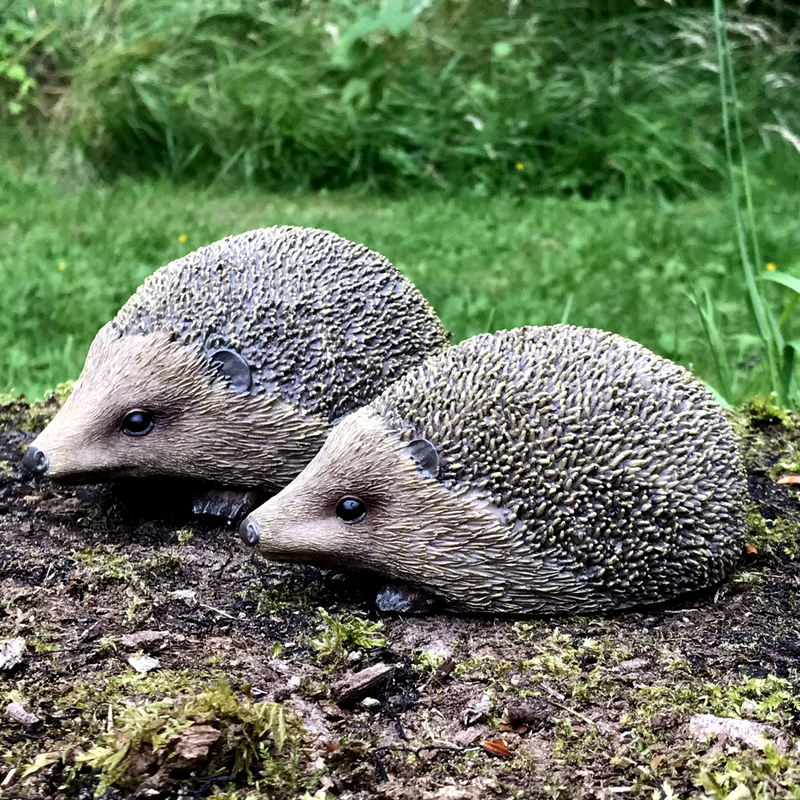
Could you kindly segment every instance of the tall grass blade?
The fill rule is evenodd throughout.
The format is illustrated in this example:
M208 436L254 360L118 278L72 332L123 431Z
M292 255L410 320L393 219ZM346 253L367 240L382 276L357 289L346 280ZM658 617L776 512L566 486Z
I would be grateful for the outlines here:
M759 276L759 280L765 280L782 285L792 290L798 294L800 294L800 279L785 273L775 271L777 272L768 272L764 273Z
M570 293L567 298L563 312L560 320L560 324L568 324L569 319L573 304L574 298L574 293Z
M772 389L778 395L776 399L779 405L789 402L783 390L785 386L783 358L784 344L777 320L758 287L754 265L761 263L760 248L757 234L750 181L735 85L735 77L730 43L727 34L724 0L714 0L714 15L718 62L719 84L726 157L738 246L749 300L759 333L766 351ZM734 153L731 117L732 115L748 218L746 227L741 208L741 197Z
M702 297L695 287L692 294L686 294L699 313L702 324L719 382L715 395L724 399L726 407L730 405L730 401L734 397L731 364L722 334L716 322L714 306L708 289L703 290Z

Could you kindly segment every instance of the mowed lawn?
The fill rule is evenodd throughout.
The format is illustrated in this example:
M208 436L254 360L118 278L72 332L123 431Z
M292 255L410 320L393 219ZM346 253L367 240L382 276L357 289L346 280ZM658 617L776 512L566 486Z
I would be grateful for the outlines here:
M383 253L413 281L435 307L456 341L483 331L530 324L543 325L564 321L616 331L694 370L702 379L715 383L713 364L698 316L687 295L696 289L709 289L739 377L736 401L767 390L758 362L757 340L745 297L729 200L721 195L678 204L650 197L630 197L612 202L568 198L418 194L393 199L361 193L275 194L127 179L108 185L68 182L19 159L10 159L0 167L0 388L36 397L63 380L77 377L92 337L150 272L213 240L257 227L288 224L326 228ZM800 276L800 239L796 195L758 191L757 208L763 260ZM779 311L789 299L789 293L776 285L766 289Z

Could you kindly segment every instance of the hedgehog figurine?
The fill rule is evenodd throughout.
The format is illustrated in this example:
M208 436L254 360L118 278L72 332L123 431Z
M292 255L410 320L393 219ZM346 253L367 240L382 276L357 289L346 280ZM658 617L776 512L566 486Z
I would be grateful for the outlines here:
M719 582L740 554L743 534L744 475L730 428L712 396L684 369L617 335L570 326L525 328L474 337L427 359L365 406L337 423L318 455L292 483L246 518L239 529L243 540L269 558L369 570L416 587L443 600L449 609L473 612L529 614L589 612L657 602Z
M416 288L382 256L327 231L294 227L272 227L225 238L158 269L99 332L91 345L82 374L67 402L23 456L23 465L32 473L71 482L162 476L199 480L213 486L256 488L273 493L289 483L318 451L335 420L363 405L408 370L448 344L440 320Z

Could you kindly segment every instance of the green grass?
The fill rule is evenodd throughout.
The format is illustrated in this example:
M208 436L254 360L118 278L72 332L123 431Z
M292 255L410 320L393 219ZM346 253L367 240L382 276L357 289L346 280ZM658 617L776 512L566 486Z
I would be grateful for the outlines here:
M733 366L734 401L769 392L768 376L759 357L760 342L747 302L727 197L709 197L689 202L668 202L634 195L617 201L497 196L488 198L420 192L403 199L378 198L362 192L274 194L125 179L106 184L64 182L40 167L34 155L0 154L0 318L0 388L12 388L35 398L60 381L77 376L90 341L150 271L222 236L276 223L324 227L383 253L417 284L458 340L482 331L529 324L557 324L569 309L569 322L617 331L688 367L713 384L717 378L699 315L687 298L687 290L709 291ZM800 230L796 223L797 195L762 186L755 197L763 258L800 277ZM778 285L763 287L779 313L790 292ZM790 318L785 335L797 337L797 321Z

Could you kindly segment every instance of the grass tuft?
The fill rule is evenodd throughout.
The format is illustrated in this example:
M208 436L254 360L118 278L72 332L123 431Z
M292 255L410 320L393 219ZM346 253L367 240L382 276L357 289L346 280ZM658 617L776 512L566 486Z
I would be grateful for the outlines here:
M729 185L739 256L742 268L747 300L753 316L767 366L768 385L779 406L795 407L800 399L795 368L795 352L800 349L800 340L786 341L784 328L797 301L790 307L786 306L780 318L776 315L763 287L763 279L783 285L800 297L800 280L776 270L775 263L765 264L766 273L758 275L755 265L763 264L754 204L751 173L749 169L733 60L723 0L714 0L714 17L718 62L719 88ZM733 376L725 343L717 323L710 295L706 291L701 300L695 292L693 301L700 314L717 373L719 391L726 400L734 397Z

